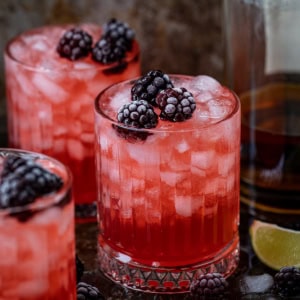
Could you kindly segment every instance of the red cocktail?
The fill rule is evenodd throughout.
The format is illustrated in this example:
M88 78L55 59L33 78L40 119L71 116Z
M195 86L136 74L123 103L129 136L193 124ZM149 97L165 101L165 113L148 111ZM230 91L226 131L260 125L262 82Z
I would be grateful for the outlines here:
M0 300L7 300L15 299L34 300L46 299L53 300L76 300L76 295L74 224L74 207L71 196L71 176L68 170L59 162L49 157L39 154L8 149L0 149L0 290Z
M11 147L20 148L43 153L59 159L71 169L74 179L74 196L76 204L89 204L95 201L96 197L94 156L94 131L93 101L98 93L111 84L140 75L139 48L137 42L133 40L132 47L121 60L114 62L109 61L105 64L92 59L92 54L73 60L60 56L56 48L60 39L66 31L72 29L74 25L66 26L49 26L31 30L24 33L14 39L8 44L5 54L9 143ZM78 27L90 34L95 44L103 32L100 27L90 24L85 24Z
M127 116L126 109L118 112L119 108L131 101L132 80L108 88L96 98L96 154L100 235L99 240L100 267L112 279L138 289L165 292L185 291L194 277L205 272L219 272L227 276L233 272L237 265L238 250L239 198L240 139L240 108L238 98L229 90L210 77L204 76L193 77L176 75L171 77L176 95L177 88L186 88L193 96L196 106L191 116L181 122L169 121L156 106L153 110L160 115L154 128L135 128L122 118ZM135 113L144 109L128 106L128 111ZM172 107L164 106L164 113L172 112ZM170 96L167 101L174 102L174 97ZM120 120L124 121L127 125L116 121Z

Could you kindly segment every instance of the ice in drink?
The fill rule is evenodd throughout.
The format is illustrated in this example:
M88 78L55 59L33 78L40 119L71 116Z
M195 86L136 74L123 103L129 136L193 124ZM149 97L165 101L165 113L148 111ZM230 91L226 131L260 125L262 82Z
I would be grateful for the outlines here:
M71 176L68 170L59 162L51 158L36 153L4 149L0 149L0 271L0 300L7 300L17 299L32 300L48 299L53 300L76 300L76 293L74 223L74 207L71 197Z
M191 77L174 75L170 77L175 89L184 87L193 95L196 107L191 116L181 122L168 121L160 115L155 128L146 129L128 126L117 121L117 116L121 120L118 109L131 101L132 80L111 87L100 94L96 100L96 161L98 192L99 224L100 231L99 240L100 267L106 275L129 286L144 290L173 292L186 290L194 276L208 271L219 272L227 276L232 273L237 265L238 248L239 199L240 135L240 109L237 97L229 90L208 76ZM165 106L164 112L172 111L170 107ZM154 111L160 114L158 107L154 107Z
M134 38L130 48L122 59L114 62L111 55L105 60L105 64L94 60L90 51L87 56L71 60L65 57L61 57L57 51L57 44L65 33L76 25L68 25L60 26L56 25L30 30L13 39L7 46L5 53L7 100L9 143L11 147L20 148L43 153L59 159L72 170L74 181L74 196L76 204L86 204L94 202L96 198L94 154L94 127L93 102L97 94L106 87L116 82L138 76L140 72L139 47ZM103 32L99 26L91 24L83 24L77 26L88 33L96 45L97 40L102 36Z

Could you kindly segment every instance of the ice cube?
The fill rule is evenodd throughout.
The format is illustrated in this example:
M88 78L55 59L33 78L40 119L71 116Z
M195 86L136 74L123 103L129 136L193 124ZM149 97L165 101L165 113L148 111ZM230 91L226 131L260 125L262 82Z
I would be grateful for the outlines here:
M111 163L107 165L111 166L110 167L108 171L110 180L114 182L119 182L120 180L120 176L119 169L117 168L113 168L112 170L111 165L112 165Z
M0 259L0 268L2 268L6 265L8 266L12 266L17 264L18 256L18 249L17 238L13 235L9 236L9 235L5 233L5 229L4 232L0 236L0 241L1 245L0 250L0 257L6 259Z
M60 219L61 211L62 210L58 207L55 208L44 210L43 213L36 214L33 219L33 222L39 226L46 226L51 223L54 224Z
M145 147L143 144L127 143L126 146L127 149L130 157L135 160L141 164L154 165L159 165L160 161L160 154L156 149L151 147L147 147L147 151L145 151Z
M176 195L175 198L175 209L177 214L184 217L190 217L192 214L192 200L191 196L182 196Z
M131 97L130 96L130 92L126 90L125 92L120 92L116 93L112 99L111 97L110 105L112 110L116 113L119 109L120 108L126 103L130 102Z
M191 173L195 176L199 177L203 177L204 178L206 174L206 173L205 171L198 168L194 166L192 166L191 169Z
M207 180L203 191L205 195L214 195L218 193L218 189L220 184L220 179L218 178L209 178L211 179Z
M43 296L47 291L49 287L48 280L48 278L37 276L37 277L32 279L32 280L20 282L18 286L17 285L18 291L18 295L22 295L26 300L27 297L31 298L35 298L38 299L38 298ZM36 262L35 267L37 264Z
M190 149L190 147L188 143L184 140L183 141L179 141L176 145L175 148L179 153L183 153Z
M209 76L203 75L198 75L200 76L196 76L190 83L191 87L191 90L195 90L203 92L206 91L210 91L208 92L214 93L220 89L221 88L221 84L216 80L213 78Z
M236 153L234 152L226 154L223 155L221 154L218 155L218 174L220 174L222 176L227 176L231 169L232 170L235 165L236 161Z
M51 80L47 77L46 73L37 73L32 77L32 82L41 93L48 98L51 102L56 103L60 103L64 102L68 98L68 94L62 87Z
M250 293L263 293L267 291L272 287L274 282L273 278L270 274L264 273L266 274L258 275L247 275L243 277L240 281L240 288L241 292L245 294Z
M84 133L82 134L81 134L80 138L82 142L89 144L92 144L94 141L94 134L92 133Z
M29 97L36 97L36 93L37 93L36 89L33 83L32 82L31 77L27 75L29 74L24 74L24 71L17 69L15 74L15 78L17 82L19 87L25 95L30 96L27 98L22 96L22 97L16 96L18 97L12 97L12 99L16 99L18 101L17 104L19 104L20 109L25 110L27 110L30 105L30 101L24 102L28 99L32 99ZM16 89L16 92L19 93L19 90Z
M211 118L219 118L219 119L223 118L228 115L231 111L232 109L232 105L228 105L228 103L219 99L211 99L211 100L207 102L207 103L209 110L209 114Z
M81 142L82 141L80 141L76 139L68 139L67 144L67 150L70 156L71 157L75 159L80 161L84 159L84 157L85 153L84 148Z
M56 138L55 140L54 138L53 145L53 151L56 153L63 153L65 152L66 140L63 138Z
M206 170L211 167L216 160L216 154L214 150L206 150L208 151L194 152L192 153L191 158L191 162L192 166L205 170Z
M42 52L46 52L50 49L49 48L47 41L43 39L38 39L34 41L31 45L32 49L35 50Z
M160 172L160 175L161 181L165 182L166 184L170 186L175 187L177 179L177 174L174 172Z

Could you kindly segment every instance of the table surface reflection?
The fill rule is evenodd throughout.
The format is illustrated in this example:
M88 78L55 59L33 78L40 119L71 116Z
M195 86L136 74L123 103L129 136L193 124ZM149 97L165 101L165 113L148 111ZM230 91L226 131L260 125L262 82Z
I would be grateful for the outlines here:
M81 280L97 287L104 295L108 300L119 299L129 300L140 299L151 299L155 300L166 299L182 299L187 300L192 298L187 294L172 294L167 295L157 294L148 294L139 292L124 288L120 285L114 283L103 275L97 268L97 237L98 231L96 222L80 223L76 224L76 251L85 266L85 271ZM241 204L240 223L240 263L235 273L228 278L229 286L229 299L288 299L282 298L278 295L272 293L272 288L260 287L260 292L251 290L249 291L248 287L244 285L244 278L248 276L263 276L257 277L259 281L263 280L267 277L270 278L274 276L275 271L269 268L259 261L255 255L252 248L249 233L249 227L254 218L252 214L249 214L249 208ZM258 219L276 222L276 219L271 221L270 216L260 215ZM282 221L285 219L291 220L289 216L276 215L275 217ZM298 297L290 299L300 299L300 295Z

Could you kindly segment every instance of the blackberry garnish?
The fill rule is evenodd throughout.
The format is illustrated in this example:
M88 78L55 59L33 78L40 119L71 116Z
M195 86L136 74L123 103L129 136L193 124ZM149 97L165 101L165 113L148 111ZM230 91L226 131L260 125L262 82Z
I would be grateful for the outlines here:
M34 161L34 160L22 157L17 157L14 155L8 155L3 164L3 171L1 175L0 190L0 208L12 207L25 205L33 202L38 197L59 189L63 183L61 178L55 174L48 171Z
M157 106L161 109L160 118L164 120L167 120L175 122L179 122L191 118L192 114L196 108L196 104L194 100L193 95L184 88L169 88L157 94L156 100Z
M137 100L142 99L148 101L152 106L157 106L155 99L159 92L165 89L174 87L168 75L164 74L161 70L151 70L145 75L138 79L134 84L131 90L132 99Z
M204 300L205 299L209 298L210 296L214 298L214 299L218 298L222 299L225 295L227 291L228 285L227 281L225 279L221 274L217 273L206 273L208 274L201 275L191 283L190 289L191 295L196 296L198 300L199 299L203 299L201 298L202 296Z
M92 43L93 43L91 35L81 29L77 28L72 28L64 33L64 34L61 38L57 47L57 52L61 55L59 56L65 57L71 60L76 60L82 57L84 57L88 55L92 48Z
M80 281L82 276L84 272L84 265L83 263L77 254L76 255L76 278L78 283Z
M158 121L158 117L153 108L147 101L143 100L136 100L124 105L120 108L118 112L117 117L118 122L132 128L126 128L121 126L113 125L113 127L117 132L119 136L131 142L141 141L145 141L146 139L151 133L141 130L134 130L134 128L142 129L143 128L148 129L156 127Z
M105 38L101 38L95 45L92 50L92 57L95 61L100 62L104 64L110 64L118 61L119 62L124 58L126 53L126 49L120 40L114 41Z
M95 286L83 282L79 282L77 285L77 300L105 300L104 296L101 293Z
M124 23L114 18L113 18L103 26L103 36L105 39L115 43L118 42L119 46L122 45L125 49L126 51L131 50L133 41L135 36L135 33L133 29L131 29L127 23Z
M299 294L300 296L300 269L292 266L282 267L275 275L274 278L274 287L276 291L280 294L284 296L294 296Z
M153 108L147 101L143 100L137 100L124 105L120 108L118 112L117 117L118 122L130 127L140 128L144 128L148 129L156 127L158 121L158 117Z

